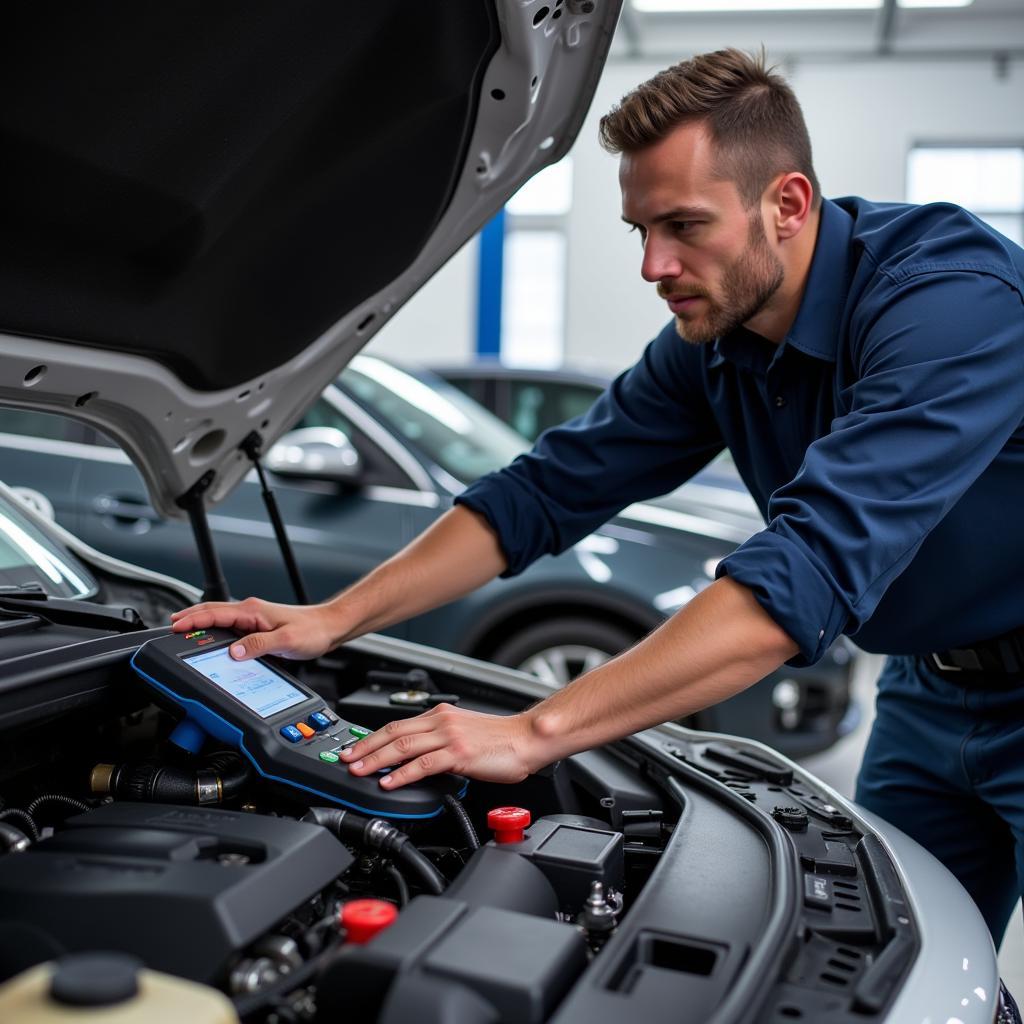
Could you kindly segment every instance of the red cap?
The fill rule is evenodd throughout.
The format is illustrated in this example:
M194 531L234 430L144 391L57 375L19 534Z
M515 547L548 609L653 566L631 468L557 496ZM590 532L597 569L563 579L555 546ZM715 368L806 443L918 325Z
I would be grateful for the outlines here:
M398 909L394 904L381 900L367 898L346 902L341 908L341 924L346 931L346 942L364 944L395 921L398 915Z
M508 806L491 809L488 813L487 820L488 827L494 831L495 842L499 844L521 842L524 837L524 831L531 823L531 816L529 810L519 807Z

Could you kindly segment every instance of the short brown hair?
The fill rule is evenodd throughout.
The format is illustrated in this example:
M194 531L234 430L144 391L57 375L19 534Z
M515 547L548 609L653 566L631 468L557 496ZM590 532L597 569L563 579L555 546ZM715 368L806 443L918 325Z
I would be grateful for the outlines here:
M704 122L721 161L720 176L735 182L744 203L749 207L756 204L770 181L778 174L798 170L813 184L815 206L820 200L820 187L813 168L810 140L798 101L786 81L765 63L765 53L756 56L734 49L724 49L685 60L661 72L626 95L600 122L601 145L611 153L634 152L661 140L682 124Z

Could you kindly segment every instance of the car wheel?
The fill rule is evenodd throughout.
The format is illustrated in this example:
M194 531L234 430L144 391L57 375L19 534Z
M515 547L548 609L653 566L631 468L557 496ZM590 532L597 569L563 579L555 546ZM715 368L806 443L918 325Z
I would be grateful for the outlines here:
M636 634L613 624L581 618L560 618L531 625L501 643L490 656L490 660L502 665L530 673L553 685L563 686L579 675L608 660L637 639Z

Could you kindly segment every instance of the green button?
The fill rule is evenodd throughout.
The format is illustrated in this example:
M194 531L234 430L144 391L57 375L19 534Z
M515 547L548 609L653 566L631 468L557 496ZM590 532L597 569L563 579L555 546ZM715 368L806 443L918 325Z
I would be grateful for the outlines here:
M354 736L362 738L368 736L371 731L363 727L353 725L349 727L349 732Z
M319 757L322 761L330 763L337 763L339 760L339 755L331 751L320 751Z

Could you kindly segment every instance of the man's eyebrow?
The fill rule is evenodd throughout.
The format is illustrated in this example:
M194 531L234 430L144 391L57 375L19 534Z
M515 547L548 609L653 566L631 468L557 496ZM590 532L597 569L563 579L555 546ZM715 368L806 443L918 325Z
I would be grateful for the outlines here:
M681 220L711 217L712 213L710 209L696 206L684 206L675 208L657 215L652 219L651 223L658 223L669 220ZM640 226L622 214L621 218L624 223L633 226Z

